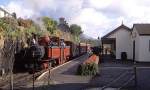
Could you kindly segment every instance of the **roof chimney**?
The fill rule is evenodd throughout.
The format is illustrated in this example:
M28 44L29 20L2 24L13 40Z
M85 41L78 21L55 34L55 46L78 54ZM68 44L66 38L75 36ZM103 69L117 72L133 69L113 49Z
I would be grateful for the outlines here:
M62 24L66 24L65 18L64 17L60 17L62 18L59 18L59 23Z

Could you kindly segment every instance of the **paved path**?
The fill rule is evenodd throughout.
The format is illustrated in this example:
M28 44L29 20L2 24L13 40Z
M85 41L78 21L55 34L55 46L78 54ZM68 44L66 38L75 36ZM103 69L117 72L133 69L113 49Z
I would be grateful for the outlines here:
M84 60L88 58L88 57L87 53L86 55L84 55L74 60L73 60L70 62L56 69L51 72L51 76L49 77L51 77L50 84L52 84L48 86L48 73L41 78L39 79L41 80L36 81L36 90L68 90L66 89L74 90L82 90L82 88L86 86L92 77L90 76L82 76L76 75L76 70L78 65L84 61ZM33 88L29 88L26 90L28 90Z

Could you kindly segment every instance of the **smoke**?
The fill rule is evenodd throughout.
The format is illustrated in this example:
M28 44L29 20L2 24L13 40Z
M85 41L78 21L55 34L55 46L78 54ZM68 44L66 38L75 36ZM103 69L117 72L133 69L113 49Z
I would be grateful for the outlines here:
M85 2L84 0L12 0L7 4L3 6L8 10L8 11L12 13L12 12L16 12L18 16L18 17L29 18L37 18L41 16L46 16L44 15L52 17L57 18L65 16L67 18L71 18L79 13L83 6L84 1Z
M41 0L24 0L24 4L26 8L27 7L33 11L34 13L35 14L31 16L32 18L37 17L43 16L43 12L42 14L43 11L47 12L54 11L57 6L56 7L57 4L53 1L55 0L43 0L45 1Z
M42 22L42 18L34 18L33 21L36 22L34 23L38 25L41 31L46 31L46 28L43 21Z

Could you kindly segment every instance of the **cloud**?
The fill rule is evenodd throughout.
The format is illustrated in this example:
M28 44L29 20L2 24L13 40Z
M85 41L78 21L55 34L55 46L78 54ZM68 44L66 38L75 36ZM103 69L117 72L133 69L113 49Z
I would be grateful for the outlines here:
M101 36L100 33L99 31L98 33L98 29L103 28L102 26L105 24L109 23L109 22L108 18L104 16L101 12L97 12L95 9L91 8L83 8L85 9L81 9L83 10L79 12L81 13L77 13L79 14L75 16L71 21L71 23L76 23L82 26L82 28L84 31L84 33L90 36L94 36L92 35L97 36ZM106 24L105 26L107 26Z
M88 0L88 3L90 7L99 8L97 9L102 9L108 7L109 7L109 6L112 2L112 0Z
M92 37L97 38L98 36L102 36L111 31L121 24L122 20L127 26L132 27L133 23L149 23L150 21L150 1L148 0L43 0L10 0L7 4L3 5L5 8L11 12L16 12L19 17L30 18L37 17L45 15L49 16L55 19L57 19L60 17L65 17L70 24L75 23L81 25L85 35L92 36Z
M17 5L16 2L9 2L11 3L7 4L7 6L3 6L7 11L11 13L15 12L19 17L29 18L34 15L35 12L31 9L29 9L25 8L22 2L17 2Z

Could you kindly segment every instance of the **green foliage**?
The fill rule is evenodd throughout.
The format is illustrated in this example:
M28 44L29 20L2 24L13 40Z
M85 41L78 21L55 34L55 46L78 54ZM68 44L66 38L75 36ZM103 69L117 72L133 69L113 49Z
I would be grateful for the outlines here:
M4 18L6 19L2 18L0 20L0 30L3 36L3 37L8 38L12 38L10 39L16 40L18 38L22 38L22 36L25 32L25 34L31 36L32 31L33 32L36 32L36 30L34 26L32 26L28 28L23 28L23 30L16 26L18 26L17 22L16 24L10 21L9 23L9 20L13 19L11 18ZM17 21L16 19L15 21Z
M29 28L29 27L33 26L34 22L30 19L26 19L18 18L17 21L19 26L21 26L25 28Z
M0 31L8 30L9 26L7 23L5 23L1 18L0 21Z
M31 33L34 33L38 35L39 36L49 35L50 34L52 36L65 37L65 39L70 40L76 42L74 43L79 43L80 41L80 34L84 33L81 31L81 27L75 24L73 24L70 26L70 30L71 34L66 34L69 36L64 36L65 33L63 32L59 32L61 31L57 30L57 22L51 18L47 17L42 17L42 21L44 22L44 28L45 26L46 30L41 30L41 28L39 24L37 24L33 21L29 19L24 19L18 18L18 19L7 17L4 18L0 18L0 35L4 37L5 38L10 37L15 39L16 38L21 37L24 38L24 42L25 41L27 36L27 38L31 37ZM15 17L15 12L14 15ZM22 36L23 34L23 37Z
M43 21L46 28L51 34L55 34L54 33L57 27L57 21L54 20L48 17L43 17Z
M72 24L70 27L70 31L73 36L74 41L76 42L80 42L80 35L83 33L80 26L75 24Z
M80 26L75 24L72 24L70 27L70 31L73 35L78 36L82 34L83 33Z
M10 27L14 30L15 29L17 29L18 23L19 22L15 19L10 17L2 17L4 18L0 18L1 21L6 24L10 26L8 27Z
M18 33L15 29L14 31L15 28L11 26L11 25L7 23L2 19L0 19L0 25L1 33L3 33L3 36L12 38L13 40L15 36L16 38Z
M25 33L29 36L32 36L32 33L36 33L36 29L33 25L32 27L28 28L25 29Z
M80 75L84 76L91 75L96 75L98 71L98 65L94 63L85 63L87 64L82 64L78 66L77 70L77 74Z
M80 41L80 37L75 35L71 36L73 37L73 41L76 43L79 43Z

